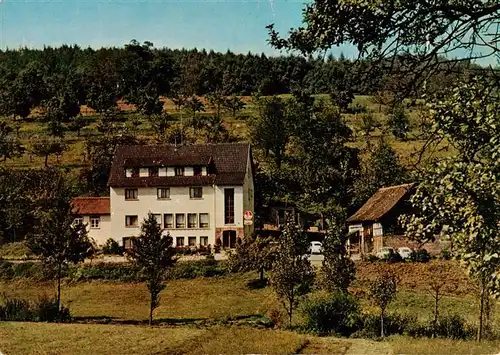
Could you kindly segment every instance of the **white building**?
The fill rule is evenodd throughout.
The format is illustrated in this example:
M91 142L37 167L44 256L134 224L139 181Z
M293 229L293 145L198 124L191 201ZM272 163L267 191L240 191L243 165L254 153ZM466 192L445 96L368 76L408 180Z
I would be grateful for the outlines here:
M109 197L79 197L73 199L73 212L75 215L75 222L81 222L87 225L88 235L95 240L98 245L103 245L107 239L111 237L110 199Z
M141 224L150 211L155 215L164 233L169 233L173 237L175 246L185 246L214 245L219 238L223 247L233 248L237 238L253 232L254 192L252 155L249 144L228 144L178 145L134 145L117 147L112 165L108 184L110 188L109 207L109 225L105 214L99 214L100 222L96 224L97 215L88 209L81 214L89 222L89 235L103 245L108 236L128 247L130 239L139 235ZM93 198L102 205L104 199ZM92 204L92 199L88 199L88 203ZM86 198L77 198L81 201Z

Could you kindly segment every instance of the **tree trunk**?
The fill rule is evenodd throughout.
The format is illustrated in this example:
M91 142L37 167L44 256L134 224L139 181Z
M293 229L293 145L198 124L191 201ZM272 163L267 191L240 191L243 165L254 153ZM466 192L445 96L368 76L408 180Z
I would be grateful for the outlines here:
M384 309L382 309L381 312L380 320L381 322L381 336L383 339L385 335L384 334Z
M264 267L260 267L259 271L260 277L260 281L263 282L264 282Z
M154 296L152 293L151 296L150 306L149 319L149 326L152 326L153 320L153 311L154 301L153 303Z
M45 155L45 167L49 166L48 165L48 155Z
M58 265L57 276L57 300L58 312L62 311L61 310L61 273L62 265L60 264Z
M481 341L482 340L483 332L483 328L484 308L485 288L485 280L484 277L481 281L481 288L480 305L479 324L479 326L477 336L477 341Z
M434 318L434 323L437 324L438 320L438 311L439 295L439 291L436 291L435 296L435 301Z

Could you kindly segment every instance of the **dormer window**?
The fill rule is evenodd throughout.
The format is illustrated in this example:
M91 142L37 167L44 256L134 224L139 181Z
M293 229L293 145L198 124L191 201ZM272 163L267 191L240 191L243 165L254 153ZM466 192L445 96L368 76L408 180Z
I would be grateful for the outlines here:
M202 175L202 167L200 166L194 166L193 170L194 174L194 176L198 176Z
M184 167L175 167L175 176L184 176Z
M158 175L159 170L158 167L153 167L149 168L149 176L152 177L157 177Z

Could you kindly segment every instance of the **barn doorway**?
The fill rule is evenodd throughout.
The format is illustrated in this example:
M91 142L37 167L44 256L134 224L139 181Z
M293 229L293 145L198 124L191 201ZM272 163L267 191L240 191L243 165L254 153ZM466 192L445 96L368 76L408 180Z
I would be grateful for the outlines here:
M223 248L235 248L236 244L236 231L230 230L226 231L223 231Z

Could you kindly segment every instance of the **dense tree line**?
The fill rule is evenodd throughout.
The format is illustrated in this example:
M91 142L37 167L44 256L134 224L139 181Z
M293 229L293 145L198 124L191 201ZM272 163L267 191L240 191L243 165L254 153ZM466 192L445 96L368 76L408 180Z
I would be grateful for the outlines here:
M147 115L158 112L159 106L157 98L161 96L176 97L180 95L249 95L255 92L264 96L290 93L300 90L313 94L329 93L341 103L354 94L372 94L385 89L397 90L400 83L389 76L388 71L374 70L369 61L354 62L343 57L324 56L285 56L269 57L263 54L236 54L229 51L225 53L194 49L180 49L156 48L149 41L142 44L132 41L123 47L92 49L65 45L57 48L5 50L0 52L0 108L2 113L26 118L34 107L45 106L48 121L58 118L68 121L79 113L78 104L86 104L100 113L109 112L119 98L134 104ZM428 85L442 87L456 79L461 69L454 67L454 71L430 77ZM375 77L368 82L356 73L377 71Z

